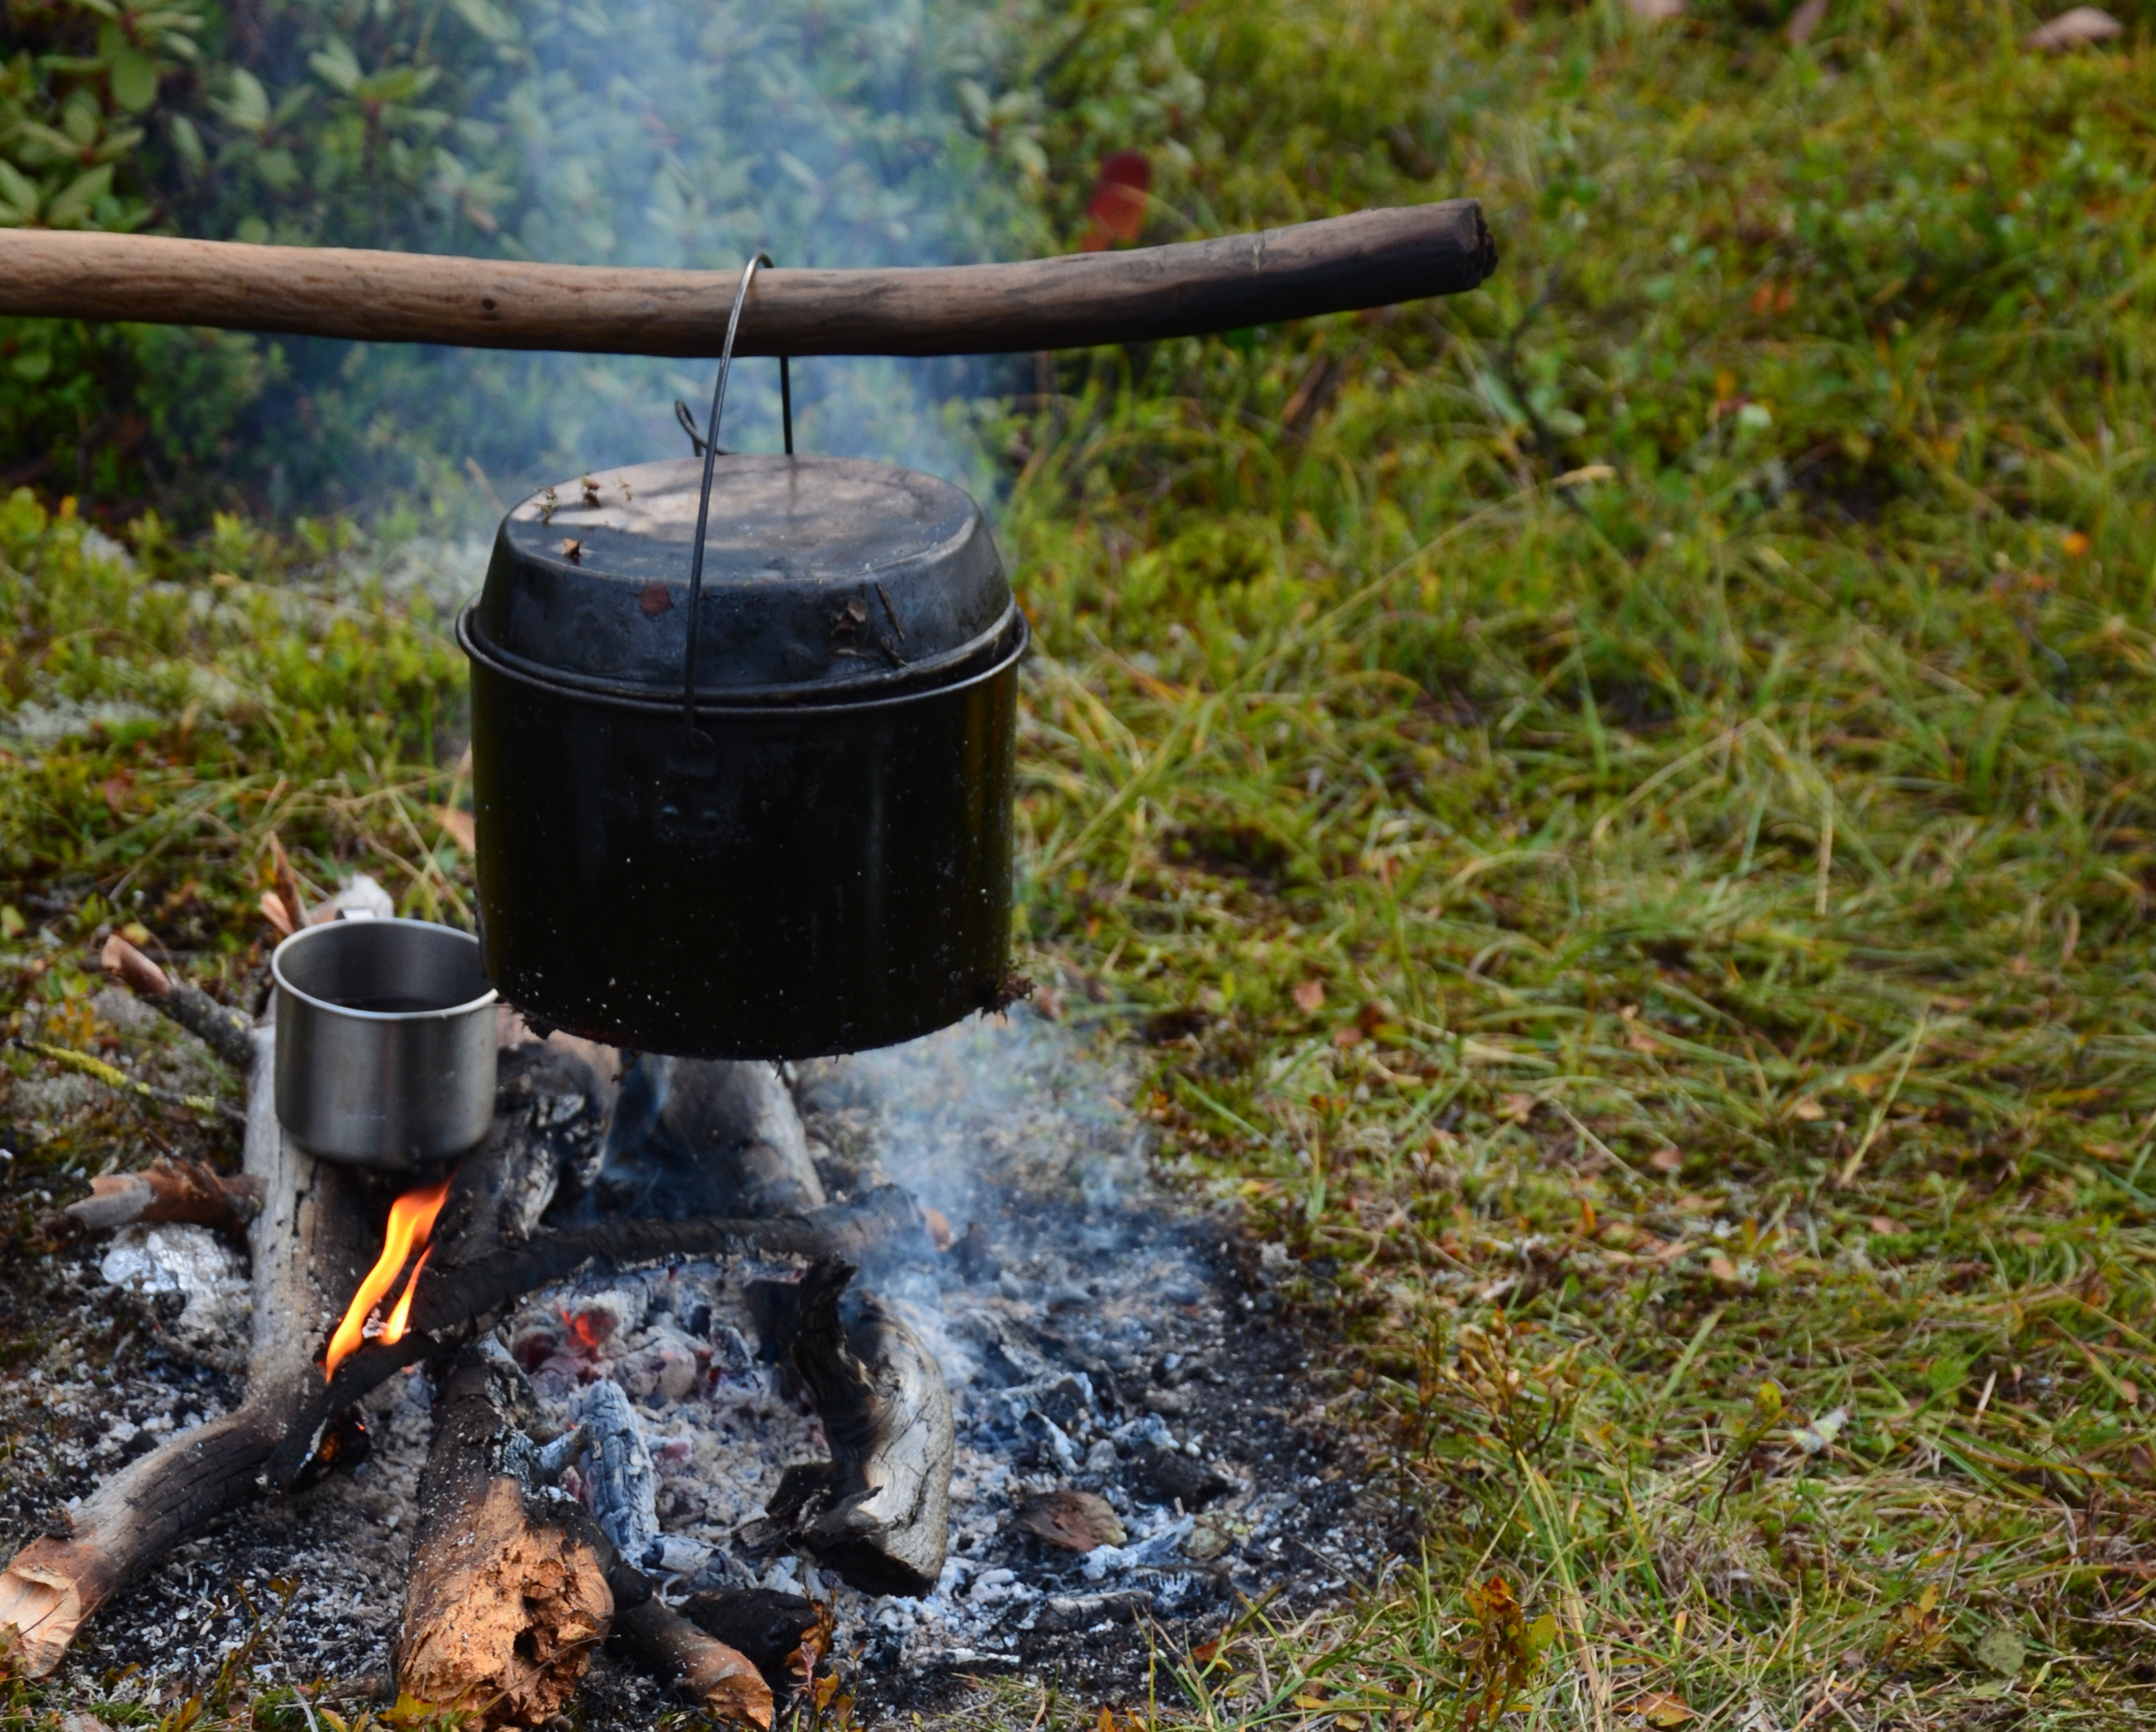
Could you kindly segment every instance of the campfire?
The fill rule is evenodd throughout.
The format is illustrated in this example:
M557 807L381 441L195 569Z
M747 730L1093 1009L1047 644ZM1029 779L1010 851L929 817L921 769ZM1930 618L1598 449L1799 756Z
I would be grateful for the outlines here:
M487 1139L439 1180L367 1173L306 1157L276 1125L271 1031L206 1021L203 1000L115 941L111 973L178 1021L252 1053L244 1175L164 1165L100 1186L73 1212L96 1232L244 1236L253 1259L245 1401L166 1437L113 1475L0 1575L0 1611L34 1668L127 1651L128 1632L173 1617L177 1575L277 1569L290 1503L333 1525L367 1503L408 1548L399 1583L342 1586L333 1540L308 1552L330 1577L291 1611L295 1677L352 1666L351 1598L372 1596L374 1687L475 1709L490 1724L539 1724L578 1694L652 1688L761 1726L832 1665L855 1667L868 1695L917 1702L942 1678L1054 1667L1129 1685L1152 1622L1196 1629L1228 1614L1240 1594L1328 1592L1383 1565L1380 1525L1298 1425L1312 1397L1269 1318L1266 1286L1202 1216L1173 1215L1148 1189L1137 1128L1057 1033L1036 1019L958 1030L901 1056L798 1065L634 1058L504 1020L495 1113Z

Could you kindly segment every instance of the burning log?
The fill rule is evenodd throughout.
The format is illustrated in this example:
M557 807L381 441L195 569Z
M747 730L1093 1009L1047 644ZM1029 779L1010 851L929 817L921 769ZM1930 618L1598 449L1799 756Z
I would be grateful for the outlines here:
M267 1028L254 1030L243 1163L247 1177L260 1187L262 1205L249 1231L253 1258L253 1323L246 1401L234 1412L180 1435L116 1474L53 1530L29 1542L0 1574L0 1629L15 1632L23 1672L40 1678L56 1668L85 1619L117 1589L209 1521L258 1494L258 1473L322 1383L314 1350L354 1287L372 1248L364 1179L353 1170L319 1164L284 1138L274 1110L274 1034Z
M597 1520L554 1483L583 1438L578 1431L542 1449L528 1435L537 1410L524 1374L489 1345L460 1351L437 1400L435 1429L422 1481L420 1516L394 1661L399 1688L425 1703L474 1712L480 1725L538 1725L562 1708L574 1692L598 1642L612 1632L688 1702L727 1719L767 1729L773 1718L773 1696L753 1663L665 1606L641 1573L625 1565Z
M976 354L1131 343L1230 330L1472 290L1494 270L1497 254L1477 201L1455 200L1350 215L1211 240L1005 264L873 270L766 270L757 275L740 321L737 355ZM718 355L735 288L732 273L584 267L352 249L273 246L111 234L15 229L0 235L0 314L188 324L382 342L411 342L490 347L706 357Z
M878 1298L863 1293L841 1307L855 1269L840 1257L821 1257L790 1293L779 1283L762 1283L757 1292L774 1346L808 1389L832 1449L831 1462L789 1467L767 1511L767 1526L754 1539L763 1544L783 1538L865 1592L917 1596L932 1591L942 1573L947 1548L950 1480L956 1449L950 1396L939 1365L915 1333Z
M469 1254L453 1248L438 1261L411 1309L409 1330L397 1342L361 1348L340 1366L326 1386L318 1380L295 1427L269 1464L269 1478L276 1487L289 1487L304 1466L322 1426L399 1368L471 1341L492 1329L524 1295L572 1277L594 1264L631 1265L667 1258L714 1256L815 1257L880 1255L922 1236L921 1215L910 1193L891 1185L847 1205L832 1205L809 1214L762 1220L714 1219L613 1221L572 1231L538 1233L522 1244Z
M105 1233L138 1222L188 1222L237 1236L260 1211L264 1188L259 1179L249 1174L221 1175L203 1160L160 1159L142 1172L92 1178L92 1195L67 1205L62 1213L86 1231Z
M107 976L144 999L179 1025L203 1040L220 1059L244 1073L253 1064L250 1023L242 1013L214 1000L199 989L170 977L157 963L117 933L108 938L100 958Z

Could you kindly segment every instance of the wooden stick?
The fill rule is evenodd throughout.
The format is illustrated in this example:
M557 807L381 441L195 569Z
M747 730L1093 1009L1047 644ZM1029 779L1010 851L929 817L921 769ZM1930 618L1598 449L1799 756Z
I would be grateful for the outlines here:
M990 354L1127 343L1225 331L1472 290L1491 275L1497 257L1477 201L1458 200L1354 214L1209 241L996 265L876 270L770 270L757 274L742 315L737 354ZM0 232L0 314L179 324L382 342L704 357L719 352L737 273L577 267L400 253L268 246L121 234L21 229Z
M253 1056L249 1019L239 1011L221 1004L199 989L172 978L150 958L116 933L109 937L101 952L100 963L108 976L146 1000L177 1024L198 1036L224 1061L244 1072L251 1065Z
M222 1176L200 1159L160 1158L141 1172L93 1177L91 1196L67 1205L62 1212L89 1231L111 1231L137 1222L185 1222L235 1235L259 1214L263 1185L251 1175Z

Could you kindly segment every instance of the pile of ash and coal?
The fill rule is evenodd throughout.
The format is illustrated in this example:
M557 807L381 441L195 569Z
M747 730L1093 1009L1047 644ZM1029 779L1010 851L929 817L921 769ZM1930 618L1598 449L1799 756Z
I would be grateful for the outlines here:
M1139 1122L1115 1099L1115 1079L1055 1025L1028 1016L961 1028L891 1052L776 1070L584 1055L605 1077L604 1128L547 1213L550 1228L624 1218L803 1211L901 1185L922 1205L931 1238L848 1267L730 1258L588 1272L529 1298L496 1334L536 1397L535 1439L574 1439L559 1483L593 1511L618 1550L693 1617L719 1607L730 1640L757 1620L804 1634L818 1622L867 1704L932 1707L969 1674L1024 1673L1117 1698L1142 1689L1153 1625L1194 1640L1247 1597L1293 1603L1382 1573L1390 1515L1323 1424L1322 1399L1274 1313L1261 1261L1240 1254L1216 1220L1173 1205L1151 1184ZM183 1550L94 1620L70 1665L89 1673L132 1662L146 1678L208 1668L251 1627L270 1676L388 1679L430 1422L425 1374L396 1378L368 1401L371 1458L296 1496L256 1506ZM584 1683L587 1718L646 1713L660 1698L635 1668L602 1657ZM294 1585L286 1609L263 1622L273 1577ZM125 1244L104 1257L126 1278ZM217 1391L187 1397L208 1416ZM880 1436L859 1406L872 1392Z

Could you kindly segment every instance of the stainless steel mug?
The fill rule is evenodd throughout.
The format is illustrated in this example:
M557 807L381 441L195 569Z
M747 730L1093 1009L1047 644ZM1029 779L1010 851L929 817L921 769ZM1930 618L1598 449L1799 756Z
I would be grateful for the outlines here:
M276 996L275 1102L279 1121L298 1144L317 1156L378 1169L409 1169L460 1154L483 1139L491 1120L496 1079L497 995L485 976L477 940L450 928L413 920L345 918L300 931L278 945L271 960Z

